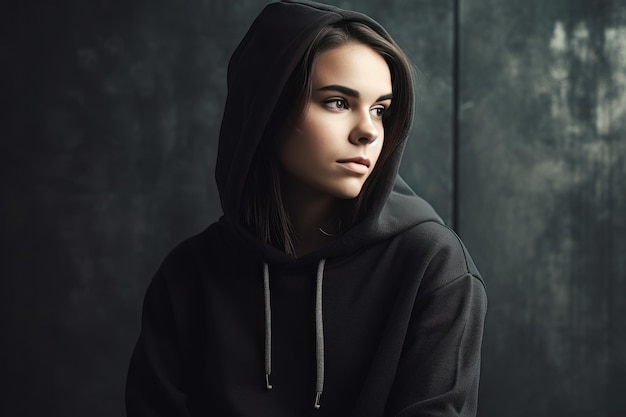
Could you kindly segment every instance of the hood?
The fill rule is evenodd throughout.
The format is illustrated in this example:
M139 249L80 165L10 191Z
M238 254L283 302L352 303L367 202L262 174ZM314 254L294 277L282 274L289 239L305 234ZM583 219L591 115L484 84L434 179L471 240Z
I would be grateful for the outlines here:
M392 39L383 27L366 15L311 1L302 0L277 2L267 5L253 23L229 61L227 80L227 98L220 132L216 172L216 180L224 216L220 221L239 239L247 245L253 245L260 258L269 263L293 262L294 258L275 248L260 241L239 224L237 218L247 177L254 155L282 91L290 76L303 57L309 45L322 27L342 21L356 21L366 24L387 39ZM375 203L365 219L320 250L303 257L314 259L333 257L352 252L362 246L390 237L424 221L442 221L430 205L416 195L397 174L406 140L406 136L388 162L392 168L384 180L386 191L379 202Z

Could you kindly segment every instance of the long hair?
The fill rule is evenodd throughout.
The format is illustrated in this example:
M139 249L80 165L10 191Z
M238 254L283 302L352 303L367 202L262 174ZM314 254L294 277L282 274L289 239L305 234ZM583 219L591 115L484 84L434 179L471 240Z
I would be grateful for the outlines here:
M303 58L290 77L283 90L263 135L262 139L253 159L243 192L241 218L244 225L262 241L284 250L287 254L295 256L294 245L296 237L284 202L281 184L282 171L278 158L278 148L280 140L303 112L312 95L312 83L311 72L319 53L353 42L360 43L371 48L384 58L390 69L393 97L392 104L383 117L385 136L382 150L374 170L365 183L358 197L349 201L347 214L342 217L342 228L349 227L365 217L371 202L378 200L387 189L380 179L391 177L394 167L387 163L391 156L408 134L413 119L414 93L411 66L405 54L393 40L387 39L365 24L352 21L343 21L322 28L310 45Z

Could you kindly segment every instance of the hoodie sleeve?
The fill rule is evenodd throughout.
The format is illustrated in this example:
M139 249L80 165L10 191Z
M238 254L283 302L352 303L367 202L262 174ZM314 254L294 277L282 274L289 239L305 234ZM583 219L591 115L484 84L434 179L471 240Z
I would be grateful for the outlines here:
M144 301L141 332L132 356L126 382L126 405L127 417L142 417L171 416L183 417L189 415L186 405L187 396L183 384L183 369L181 349L178 340L171 297L166 284L161 267L148 288Z
M388 409L387 415L401 417L472 417L476 415L481 349L484 321L487 305L487 299L482 281L470 273L466 273L417 298L411 319Z

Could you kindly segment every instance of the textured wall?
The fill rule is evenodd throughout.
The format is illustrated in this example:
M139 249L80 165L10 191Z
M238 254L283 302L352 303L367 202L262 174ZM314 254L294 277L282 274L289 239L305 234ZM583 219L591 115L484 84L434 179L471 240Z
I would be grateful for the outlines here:
M147 284L162 258L180 240L203 229L221 213L213 176L218 131L225 95L225 69L230 54L266 1L174 1L160 0L42 1L15 2L2 8L2 94L5 111L0 126L2 204L1 209L0 309L2 340L0 416L123 416L122 400L126 368L139 328L141 300ZM419 66L421 110L403 169L408 181L434 204L446 219L451 219L451 68L452 10L450 1L355 1L335 3L367 12L387 26Z
M626 408L623 397L626 386L626 3L615 1L472 0L461 2L460 139L459 229L489 283L490 305L484 352L481 406L481 416L625 416Z

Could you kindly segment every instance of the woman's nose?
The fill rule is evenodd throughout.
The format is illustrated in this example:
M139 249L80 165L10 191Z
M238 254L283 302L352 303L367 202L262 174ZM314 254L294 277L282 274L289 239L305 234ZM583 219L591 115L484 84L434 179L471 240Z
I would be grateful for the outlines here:
M353 144L358 145L366 145L371 143L378 139L379 135L378 129L375 125L369 112L369 110L366 114L360 115L352 132L350 139Z

